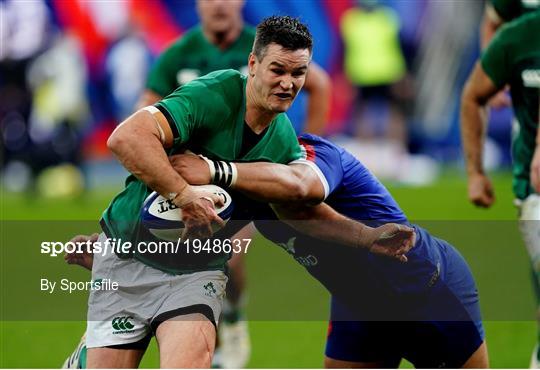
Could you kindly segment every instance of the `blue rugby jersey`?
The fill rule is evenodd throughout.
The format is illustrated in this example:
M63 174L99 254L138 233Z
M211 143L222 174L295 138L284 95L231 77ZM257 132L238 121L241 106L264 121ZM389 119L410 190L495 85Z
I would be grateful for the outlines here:
M449 294L454 295L462 302L469 296L475 298L464 305L476 313L477 298L473 280L464 262L451 245L430 235L427 231L415 226L417 241L413 249L407 254L409 260L406 264L390 258L373 254L364 249L357 249L311 238L296 231L284 223L273 221L255 221L256 226L265 237L279 245L301 264L335 296L354 310L355 314L368 319L397 320L411 320L418 316L425 317L426 310L437 307L437 316L443 315L447 318L461 320L465 317L459 303L442 311L440 305ZM389 222L408 224L406 216L387 190L369 170L344 149L315 135L303 134L298 138L305 152L303 157L316 165L311 167L318 173L325 189L326 203L345 216L375 226ZM458 260L462 261L465 271L456 275L467 276L465 284L455 277L454 270ZM396 305L403 307L402 316L393 317ZM439 292L433 296L435 289Z
M298 139L304 151L305 160L315 163L320 172L320 177L325 189L326 203L330 205L337 211L350 218L370 224L379 224L391 222L398 223L407 223L406 216L387 190L373 174L359 161L344 149L320 137L309 134L302 134Z

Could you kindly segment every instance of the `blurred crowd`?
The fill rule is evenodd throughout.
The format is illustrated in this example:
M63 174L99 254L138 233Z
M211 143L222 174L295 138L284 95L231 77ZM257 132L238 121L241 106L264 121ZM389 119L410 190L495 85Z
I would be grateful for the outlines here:
M133 112L144 89L148 73L157 56L172 42L198 22L194 0L120 1L116 2L45 0L25 1L5 0L0 2L0 119L2 138L2 187L12 191L37 190L45 195L72 194L92 185L93 169L111 160L105 140L116 125ZM460 161L461 152L458 126L459 96L465 79L479 53L479 27L484 5L484 1L388 0L316 0L308 2L269 0L263 2L247 0L243 12L246 23L255 25L264 17L273 14L287 14L299 17L309 24L315 40L314 59L332 78L332 95L328 120L324 133L345 146L380 176L410 183L423 183L434 179L440 162L455 163ZM509 163L510 108L504 108L492 113L487 158L492 167ZM299 133L302 129L307 104L301 95L289 115Z

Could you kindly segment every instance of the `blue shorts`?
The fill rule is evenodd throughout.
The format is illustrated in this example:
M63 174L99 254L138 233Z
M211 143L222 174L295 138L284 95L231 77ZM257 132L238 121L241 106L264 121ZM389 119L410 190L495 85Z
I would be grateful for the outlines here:
M358 296L363 296L363 304L356 306L340 297L332 296L331 317L326 348L326 356L333 359L355 362L382 362L397 365L401 358L405 358L418 368L460 368L484 341L484 332L481 321L477 289L471 272L465 261L456 249L444 241L433 237L421 228L417 228L418 242L414 249L408 254L409 262L398 266L392 260L376 258L372 261L376 266L387 286L392 286L394 294L389 298L379 299L376 292L359 292ZM373 312L384 313L384 320L377 320L375 316L368 316ZM376 295L371 300L369 294Z

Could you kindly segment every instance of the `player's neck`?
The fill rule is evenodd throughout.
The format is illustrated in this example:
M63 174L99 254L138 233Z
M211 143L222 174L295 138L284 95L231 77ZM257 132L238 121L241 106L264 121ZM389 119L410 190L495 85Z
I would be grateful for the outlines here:
M247 125L251 128L254 133L259 134L266 129L277 115L277 113L270 111L264 107L264 105L259 102L257 98L257 94L254 93L252 85L248 78L248 82L246 86L246 107L245 120Z
M277 114L266 110L259 109L256 107L248 108L247 106L246 111L245 120L247 124L255 134L259 134L265 130L270 124Z
M226 49L236 41L240 34L243 28L243 21L241 20L235 23L233 27L223 32L212 32L203 29L203 32L208 41L217 47L222 50Z

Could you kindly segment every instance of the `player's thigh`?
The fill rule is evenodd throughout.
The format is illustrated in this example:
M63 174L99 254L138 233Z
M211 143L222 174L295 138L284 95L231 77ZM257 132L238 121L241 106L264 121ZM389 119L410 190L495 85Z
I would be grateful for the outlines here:
M145 351L144 349L119 349L103 347L98 348L88 348L87 353L86 368L137 368Z
M396 367L400 364L401 354L396 350L396 346L392 322L362 321L331 321L329 325L325 353L325 367L330 368L379 368ZM337 310L333 309L332 314ZM332 308L336 307L335 303Z
M160 351L160 368L210 368L213 355L216 337L216 332L214 324L205 316L199 313L194 313L175 317L160 323L156 331L156 337Z
M489 368L489 360L486 342L484 341L481 345L465 363L464 362L463 368Z
M216 334L215 328L221 315L227 277L222 271L202 271L194 273L181 275L173 278L170 285L175 287L162 303L151 323L152 328L156 335L160 351L161 366L170 368L185 367L210 367L213 353Z

